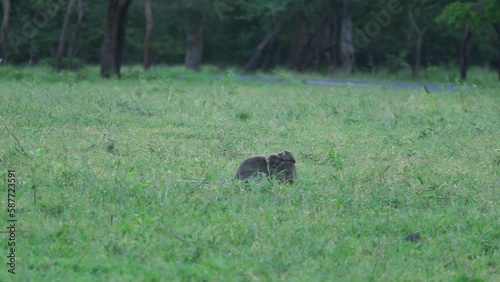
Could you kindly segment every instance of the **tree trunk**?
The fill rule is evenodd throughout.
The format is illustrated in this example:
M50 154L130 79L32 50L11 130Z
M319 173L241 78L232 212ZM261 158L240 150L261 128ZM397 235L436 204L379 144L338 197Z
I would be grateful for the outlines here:
M127 17L127 11L131 0L108 0L108 4L107 17L105 26L103 43L101 53L101 77L108 78L115 73L120 78L121 57L122 55Z
M421 61L421 49L423 38L423 34L417 33L417 39L415 45L415 59L413 68L413 77L415 77L415 78L419 76L420 65Z
M278 42L275 41L277 40L272 40L269 45L268 50L269 50L266 55L267 56L264 56L262 64L262 69L266 71L274 67L276 63L275 58L276 60L275 56L279 47L278 44L279 46Z
M415 28L414 25L413 20L410 18L408 22L407 22L408 24L406 36L404 44L404 48L410 51L413 49L413 44L414 46L413 39L413 33ZM409 15L412 14L411 9L410 7L409 10Z
M0 37L2 53L0 57L1 59L0 63L5 63L7 60L7 41L8 27L10 15L10 0L2 0L3 16L3 18L1 26L1 35Z
M185 67L188 69L199 71L201 63L202 58L203 44L203 25L202 16L200 12L197 8L187 8L186 25L186 44Z
M417 38L415 44L415 57L414 64L412 68L413 77L418 77L419 75L420 66L421 62L421 50L423 39L424 36L428 28L429 27L426 27L422 30L419 28L413 16L412 10L410 8L409 11L409 19L414 31L416 32Z
M354 73L355 57L355 49L353 43L352 13L352 9L351 4L344 0L343 5L343 9L341 21L340 42L340 56L342 65L347 71L350 74Z
M152 13L151 0L146 0L145 2L145 6L146 28L146 32L144 46L144 57L143 66L146 71L150 69L152 61L151 56L151 43L153 27L153 18Z
M64 46L66 39L67 28L75 0L70 0L68 3L66 12L63 20L63 24L59 40L58 48L56 54L55 63L55 67L56 71L60 71L61 69L61 63L64 52Z
M460 55L460 77L463 81L464 80L466 79L467 71L469 44L471 39L472 31L469 24L467 24L465 29L465 33L463 42L461 46Z
M274 28L272 32L258 45L254 53L251 58L245 66L244 69L244 73L248 73L253 72L258 68L262 60L263 55L269 44L273 41L276 36L280 31L282 26L283 20L281 17L276 23Z
M339 66L338 57L338 38L339 28L338 21L333 10L329 14L327 30L326 32L327 36L327 46L322 50L327 58L330 70L332 70Z
M306 48L307 50L308 38L308 22L305 13L302 11L297 14L297 32L290 51L289 58L289 68L292 70L301 71L303 66L304 56Z
M330 13L324 15L316 28L313 36L308 45L307 54L304 65L308 65L314 59L314 67L316 71L319 71L319 65L321 54L323 53L323 49L325 33L329 31L328 28L330 20Z
M497 51L497 70L498 78L500 81L500 50L499 52L500 48L498 48ZM497 38L500 43L500 23L495 23L497 24L493 24L493 27L496 32Z
M68 67L71 69L75 69L73 65L73 59L76 55L78 47L78 43L79 35L81 24L83 20L84 13L82 0L78 0L78 14L77 23L76 23L71 44L68 57Z

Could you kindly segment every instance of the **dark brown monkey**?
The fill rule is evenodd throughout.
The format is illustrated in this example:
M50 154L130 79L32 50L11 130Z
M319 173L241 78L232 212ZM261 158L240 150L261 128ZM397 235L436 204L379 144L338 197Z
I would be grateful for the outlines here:
M416 242L420 241L421 238L419 234L417 233L411 233L407 235L406 235L404 239L406 241L412 242Z
M295 160L293 156L290 152L286 150L278 154L271 154L267 156L262 155L250 157L242 162L238 168L236 178L242 180L247 180L254 177L258 178L264 175L267 177L274 177L279 180L292 184L296 176Z
M295 163L296 161L291 152L285 150L277 155L281 158L281 161L276 169L277 173L276 178L287 182L291 184L292 184L296 177L296 170Z

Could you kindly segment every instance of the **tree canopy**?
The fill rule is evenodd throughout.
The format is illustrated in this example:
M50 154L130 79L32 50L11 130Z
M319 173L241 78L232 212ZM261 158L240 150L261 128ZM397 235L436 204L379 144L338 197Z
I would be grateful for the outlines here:
M219 0L171 0L167 1L151 0L152 12L149 25L150 41L148 58L153 64L183 64L189 59L196 69L196 63L224 66L244 66L254 58L254 69L271 69L278 66L298 71L319 70L333 70L345 64L345 52L351 48L355 70L368 71L382 67L395 71L412 66L418 75L418 67L459 65L464 39L463 28L469 24L471 31L470 44L466 45L469 64L498 67L500 60L500 2L495 0L441 1L378 0L374 1L340 0L273 0L269 1ZM33 0L6 1L2 0L2 30L5 35L0 56L11 64L32 64L42 62L54 62L59 49L64 47L62 65L70 53L82 64L98 64L101 60L101 50L105 36L108 2L100 0L81 0L81 6L71 0L72 14L66 0L43 1ZM125 64L141 64L144 58L145 42L144 36L148 28L145 14L145 0L132 0L124 19L126 26L121 61ZM61 45L60 38L71 41ZM77 30L78 40L72 40ZM80 6L82 14L77 13Z

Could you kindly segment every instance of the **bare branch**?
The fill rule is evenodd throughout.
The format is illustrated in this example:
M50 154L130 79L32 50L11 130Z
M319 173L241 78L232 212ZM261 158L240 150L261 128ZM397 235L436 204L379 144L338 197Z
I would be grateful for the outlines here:
M18 147L16 147L16 151L23 155L29 159L31 159L31 157L26 152L15 135L9 129L5 124L4 126L6 129L11 135L15 140Z

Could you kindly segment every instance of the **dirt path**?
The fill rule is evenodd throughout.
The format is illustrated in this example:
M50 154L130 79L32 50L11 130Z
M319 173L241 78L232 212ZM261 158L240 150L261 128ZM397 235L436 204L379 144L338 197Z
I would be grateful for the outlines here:
M333 79L335 78L327 79L312 78L300 79L289 79L273 77L238 76L237 75L238 80L249 81L260 81L270 83L281 83L292 80L296 82L310 85L327 86L341 86L348 87L346 86L359 87L383 87L399 89L421 89L426 92L441 91L448 91L453 92L458 90L457 85L449 84L441 84L417 82L398 82L376 81L350 80L346 79ZM217 76L219 80L222 76Z

